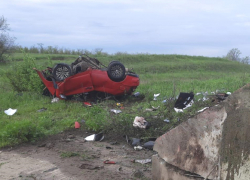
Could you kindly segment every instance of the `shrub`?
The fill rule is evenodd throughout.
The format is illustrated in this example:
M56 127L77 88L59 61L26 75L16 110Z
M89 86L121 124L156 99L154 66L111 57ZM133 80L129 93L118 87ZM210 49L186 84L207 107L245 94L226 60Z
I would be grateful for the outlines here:
M19 92L26 91L33 91L37 92L42 91L42 90L44 86L42 82L37 74L33 69L36 65L34 59L29 56L28 54L24 54L24 56L23 61L21 61L13 63L14 65L6 72L6 76L10 83L13 89L14 90ZM39 69L42 67L36 67Z

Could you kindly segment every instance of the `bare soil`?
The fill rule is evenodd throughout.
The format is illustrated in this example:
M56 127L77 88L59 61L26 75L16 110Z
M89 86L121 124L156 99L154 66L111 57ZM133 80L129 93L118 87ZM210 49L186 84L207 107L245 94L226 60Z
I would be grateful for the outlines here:
M68 179L76 180L80 179L93 180L114 179L112 180L125 179L151 179L151 163L143 164L133 162L133 160L144 159L151 159L151 156L156 153L151 150L144 149L139 151L134 150L132 146L126 142L126 139L118 139L105 137L103 141L99 142L99 141L86 142L84 138L92 134L80 129L72 129L50 137L35 143L22 144L15 147L9 147L0 150L0 179L3 180L7 179L18 180L35 180ZM116 164L105 164L106 159Z

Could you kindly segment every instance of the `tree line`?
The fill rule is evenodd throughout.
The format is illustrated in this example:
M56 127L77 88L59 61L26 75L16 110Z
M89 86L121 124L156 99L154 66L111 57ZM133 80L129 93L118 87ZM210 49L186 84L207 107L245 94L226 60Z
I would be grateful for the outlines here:
M14 43L15 39L15 38L10 36L9 33L10 29L6 19L2 16L1 18L0 16L0 62L4 62L8 59L11 54L18 52L32 53L51 54L69 54L74 55L87 54L108 55L108 53L103 52L103 49L99 48L97 48L93 51L92 52L88 50L84 49L76 49L78 50L64 48L60 48L57 46L49 46L45 47L42 43L39 43L30 47L27 47L19 46ZM224 58L225 58L232 61L237 61L245 64L249 64L249 56L244 57L242 58L240 57L241 53L239 49L235 48L232 48L227 54ZM119 51L118 53L115 54L119 54Z

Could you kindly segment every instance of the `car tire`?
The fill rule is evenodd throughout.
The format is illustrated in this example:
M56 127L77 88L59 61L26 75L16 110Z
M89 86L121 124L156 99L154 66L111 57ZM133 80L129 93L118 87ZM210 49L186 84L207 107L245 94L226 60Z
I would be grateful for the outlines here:
M56 81L62 81L66 79L67 78L72 75L72 72L70 66L68 64L60 63L61 64L57 64L53 69L52 74Z
M109 65L107 71L109 77L112 81L119 82L124 80L125 78L125 68L123 64L118 61L112 61Z

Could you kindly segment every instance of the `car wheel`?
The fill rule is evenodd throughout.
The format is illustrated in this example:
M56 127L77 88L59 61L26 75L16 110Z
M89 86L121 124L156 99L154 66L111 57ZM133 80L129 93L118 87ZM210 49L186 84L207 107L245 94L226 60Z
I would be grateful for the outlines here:
M125 76L125 68L123 64L118 61L114 61L109 64L107 72L110 79L117 82L124 80Z
M57 64L53 69L52 74L56 81L62 81L72 75L71 69L69 65L68 64L60 63L61 64Z

